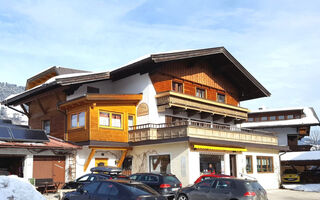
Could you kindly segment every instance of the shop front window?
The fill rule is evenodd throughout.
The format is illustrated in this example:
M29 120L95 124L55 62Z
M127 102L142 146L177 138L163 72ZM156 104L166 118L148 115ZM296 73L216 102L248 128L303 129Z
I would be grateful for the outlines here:
M224 156L220 155L202 154L200 154L200 172L203 174L208 174L213 173L220 174L224 174Z
M170 155L155 155L153 156L149 156L149 170L150 172L167 173L167 174L171 173L170 160Z

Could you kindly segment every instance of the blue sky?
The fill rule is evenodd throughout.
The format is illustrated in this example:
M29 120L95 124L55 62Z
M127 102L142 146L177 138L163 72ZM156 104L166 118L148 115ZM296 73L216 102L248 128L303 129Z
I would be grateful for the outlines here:
M320 70L320 58L319 54L320 38L320 1L269 0L265 1L254 0L196 1L181 0L121 1L106 1L98 0L84 1L78 0L60 1L32 0L10 1L0 0L0 68L1 72L0 81L14 83L20 85L25 85L26 79L51 66L61 66L99 72L113 69L146 54L166 51L203 48L223 46L261 83L272 93L272 97L242 102L240 105L254 110L261 106L273 108L303 106L313 106L320 115L320 95L318 91Z

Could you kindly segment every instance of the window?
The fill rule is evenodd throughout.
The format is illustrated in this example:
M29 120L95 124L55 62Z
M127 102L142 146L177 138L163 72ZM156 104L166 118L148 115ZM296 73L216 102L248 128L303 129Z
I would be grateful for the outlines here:
M258 156L257 159L257 171L260 173L264 173L264 172L268 173L269 172L273 172L273 157L268 157Z
M246 156L246 169L247 173L253 173L252 162L252 156Z
M100 182L94 182L87 184L83 186L83 190L87 191L90 195L91 194L95 193L95 192L97 188L100 184Z
M115 128L119 129L122 128L122 114L115 113L104 111L100 111L99 114L99 126L105 128Z
M284 115L280 115L279 117L278 115L278 120L284 120Z
M121 128L121 114L112 114L112 121L111 126L117 128Z
M218 102L225 103L225 95L220 93L217 93L217 98Z
M182 83L174 82L172 82L172 89L173 91L183 93L183 87Z
M150 172L154 172L167 173L167 174L171 173L170 164L170 155L156 155L154 156L150 156L149 159L149 164L150 168L149 170Z
M128 124L129 128L130 126L134 126L134 116L132 115L128 115Z
M205 89L196 88L196 96L201 98L205 98Z
M231 189L232 187L232 182L229 180L221 180L217 179L216 184L216 189L223 190Z
M261 116L261 121L267 121L268 119L268 117L264 116L262 118Z
M50 134L50 120L44 120L43 122L42 120L42 125L43 129L46 134Z
M102 195L113 196L117 196L119 192L119 191L113 183L107 182L102 182L101 186L99 188L96 193Z
M71 128L77 128L84 127L85 125L85 112L79 112L81 113L76 113L71 115Z
M275 116L270 116L270 120L274 120L272 121L276 120L276 117Z
M100 111L99 118L99 124L100 126L104 126L109 127L110 125L110 115L109 113Z
M293 119L293 115L289 115L288 114L287 119Z
M254 118L250 117L249 119L248 117L248 122L253 122L254 120Z

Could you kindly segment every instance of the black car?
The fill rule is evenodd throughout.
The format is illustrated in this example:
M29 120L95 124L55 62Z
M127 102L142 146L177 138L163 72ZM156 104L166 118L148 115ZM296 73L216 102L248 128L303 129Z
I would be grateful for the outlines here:
M105 180L112 179L128 179L128 177L124 175L121 175L120 172L122 171L121 168L109 167L93 167L95 168L91 168L90 170L92 173L84 175L80 177L74 181L67 182L62 188L63 189L75 189L79 187L81 185L92 182L93 181Z
M80 187L75 191L66 193L62 200L98 200L133 200L165 200L166 198L162 196L157 192L148 186L141 183L128 180L107 180L103 181L95 181L84 185Z
M230 178L213 178L198 183L190 187L183 188L179 190L176 196L176 200L189 200L187 199L194 200L267 200L267 193L259 183L255 180L251 180Z
M132 175L128 177L132 180L138 181L143 183L149 186L158 192L162 195L167 197L168 199L172 199L174 198L176 193L182 186L181 182L178 179L175 175L169 174L146 173L138 173L136 174L132 174Z

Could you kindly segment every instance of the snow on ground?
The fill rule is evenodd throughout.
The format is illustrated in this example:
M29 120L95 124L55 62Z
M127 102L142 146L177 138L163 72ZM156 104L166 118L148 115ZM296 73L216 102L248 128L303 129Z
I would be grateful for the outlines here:
M30 184L27 180L18 177L14 175L10 175L12 176L0 176L0 200L45 200L45 197L40 194L34 187L34 186Z
M287 189L295 190L299 191L314 192L320 192L320 184L283 184L283 187Z

